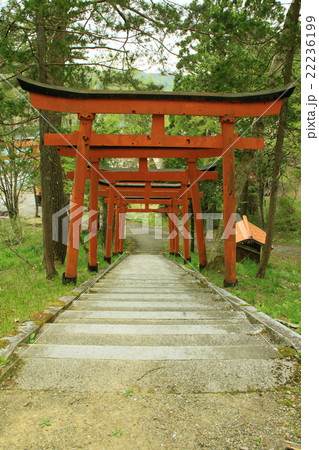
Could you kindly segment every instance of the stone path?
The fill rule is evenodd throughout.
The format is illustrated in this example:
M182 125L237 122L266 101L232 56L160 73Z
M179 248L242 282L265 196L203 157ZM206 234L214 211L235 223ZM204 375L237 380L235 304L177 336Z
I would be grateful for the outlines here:
M45 325L37 344L31 345L22 356L25 365L16 376L17 387L24 389L56 389L94 392L98 391L121 392L126 389L148 393L154 392L171 393L243 391L250 389L265 389L284 383L289 377L293 369L290 363L280 358L279 354L263 337L260 326L250 324L242 313L237 312L222 298L214 295L197 280L170 261L159 255L131 254L75 302L70 309L62 313L55 323Z

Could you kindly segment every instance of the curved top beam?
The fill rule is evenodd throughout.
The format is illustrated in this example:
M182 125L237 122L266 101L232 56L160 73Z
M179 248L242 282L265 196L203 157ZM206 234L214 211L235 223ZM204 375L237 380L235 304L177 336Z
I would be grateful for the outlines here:
M77 89L51 85L42 83L23 77L16 77L23 90L48 96L72 99L124 99L135 100L139 99L150 100L168 100L172 101L177 100L189 101L216 102L246 103L271 101L288 97L291 95L295 87L291 84L277 88L260 91L244 93L208 93L186 92L138 91L108 90Z
M87 115L89 113L130 114L185 115L212 116L254 117L262 115L279 114L281 107L282 99L290 96L295 88L292 84L278 88L256 92L242 93L214 93L131 91L109 90L82 90L44 84L22 77L17 77L21 87L30 93L30 99L33 106L39 109Z

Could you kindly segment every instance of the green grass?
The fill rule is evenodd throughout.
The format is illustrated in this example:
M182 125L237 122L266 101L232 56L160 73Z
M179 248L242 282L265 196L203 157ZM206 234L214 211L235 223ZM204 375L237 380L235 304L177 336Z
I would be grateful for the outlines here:
M238 285L233 288L227 288L228 291L254 306L259 310L274 318L283 320L300 326L296 331L300 332L301 316L301 294L300 290L301 276L301 265L299 261L272 255L267 270L265 278L263 279L256 278L258 264L248 259L245 260L241 263L237 263L237 273ZM224 273L215 273L204 271L203 275L216 285L223 288ZM192 260L191 264L187 264L186 267L198 270L199 264L197 253L191 253ZM182 263L182 258L177 258L178 261Z
M0 224L0 337L15 330L20 323L36 317L48 306L57 302L60 297L70 293L74 285L62 285L61 280L62 274L65 270L64 265L57 265L58 276L52 281L46 280L45 270L43 261L42 228L26 220L18 224L19 228L13 229L9 221L1 219ZM79 253L78 274L77 281L78 285L95 274L87 271L88 259L81 245ZM103 260L103 250L98 251L99 270L109 265ZM19 256L12 251L18 252Z

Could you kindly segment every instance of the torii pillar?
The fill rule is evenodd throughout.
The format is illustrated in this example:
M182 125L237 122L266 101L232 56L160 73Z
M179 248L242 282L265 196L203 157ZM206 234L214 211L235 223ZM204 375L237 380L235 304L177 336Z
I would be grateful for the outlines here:
M232 287L237 284L236 273L236 234L235 227L230 230L230 224L235 224L236 204L235 162L234 145L236 138L234 134L234 124L236 121L235 117L229 116L219 117L222 125L223 147L222 160L223 158L223 192L224 206L223 210L224 228L224 241L225 261L224 284L225 287Z
M198 185L198 177L196 171L196 158L192 159L188 158L187 162L188 166L190 185L195 224L195 230L198 250L199 260L199 269L201 270L205 268L207 264L206 246L205 241L203 222L201 215L202 213L200 197Z
M119 220L118 224L119 230L119 237L118 252L121 254L123 254L124 248L125 232L126 218L126 206L125 204L121 206L119 210Z
M95 161L91 161L90 172L90 198L89 229L89 257L88 270L92 272L97 272L98 270L97 252L98 236L98 189L99 171L98 173L99 164L98 160L93 160Z
M183 245L183 252L184 264L191 261L190 252L190 244L189 239L190 241L189 228L189 219L188 206L189 202L187 196L184 195L182 198L182 213Z
M74 179L72 195L72 201L70 213L69 228L68 243L66 259L66 271L62 277L63 284L72 283L76 284L78 255L80 242L81 224L82 219L84 198L86 179L86 171L88 160L88 156L90 144L90 138L92 130L92 123L96 114L88 113L90 114L79 114L80 123L77 148Z
M106 236L105 251L104 260L108 262L109 263L111 263L112 253L112 246L113 232L114 210L114 198L115 196L114 189L110 183L110 187L108 200L107 221L106 232Z
M173 212L172 201L171 201L169 206L168 207L168 217L169 235L169 253L170 255L174 255L174 237L173 239L174 226L173 221L171 215Z

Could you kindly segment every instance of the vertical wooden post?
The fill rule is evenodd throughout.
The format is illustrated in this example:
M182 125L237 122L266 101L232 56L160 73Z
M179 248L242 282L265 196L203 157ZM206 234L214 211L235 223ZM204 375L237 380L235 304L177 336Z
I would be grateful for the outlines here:
M98 241L98 181L99 177L98 170L99 164L97 160L95 161L91 161L90 174L90 204L89 227L89 233L90 237L89 242L89 257L88 270L91 272L98 271L97 251Z
M94 119L94 114L79 114L80 123L76 157L74 178L72 196L72 204L70 212L68 243L66 259L66 270L62 277L63 284L72 283L76 284L77 276L77 269L78 255L80 240L81 226L85 188L90 138L92 127L92 123Z
M222 125L223 149L223 195L224 201L223 216L225 229L232 218L232 214L236 214L236 196L235 173L235 158L233 145L235 141L234 128L235 118L230 116L219 117ZM224 237L225 260L225 264L224 287L230 287L235 286L237 282L236 275L236 237L234 233Z
M120 205L120 201L121 200L117 199L116 204L115 218L114 241L113 255L117 255L119 252L119 223Z
M157 136L161 135L165 135L165 120L164 115L153 114L152 119L152 129L151 133L154 137L156 134Z
M122 254L124 249L124 240L125 228L126 210L126 206L124 205L120 208L119 223L119 253Z
M176 203L173 199L173 228L175 231L176 232L175 235L173 243L174 243L174 255L176 256L180 256L179 242L179 238L178 219L178 208Z
M105 253L104 260L111 264L112 250L113 228L114 214L114 188L113 190L111 183L110 185L108 201L107 219L106 236Z
M186 194L182 198L182 212L183 220L182 218L183 224L183 238L184 256L183 254L184 260L184 264L191 261L189 240L187 235L189 232L188 208L188 206L189 201Z
M192 199L193 210L195 225L196 238L199 257L199 271L206 267L207 263L206 248L204 232L203 221L201 217L200 217L202 212L201 205L199 190L198 186L196 164L196 159L187 159L188 165L190 187Z
M170 237L174 231L173 224L172 220L170 216L170 213L172 213L172 207L170 204L168 207L168 216L169 234L169 254L172 255L174 254L174 239Z

